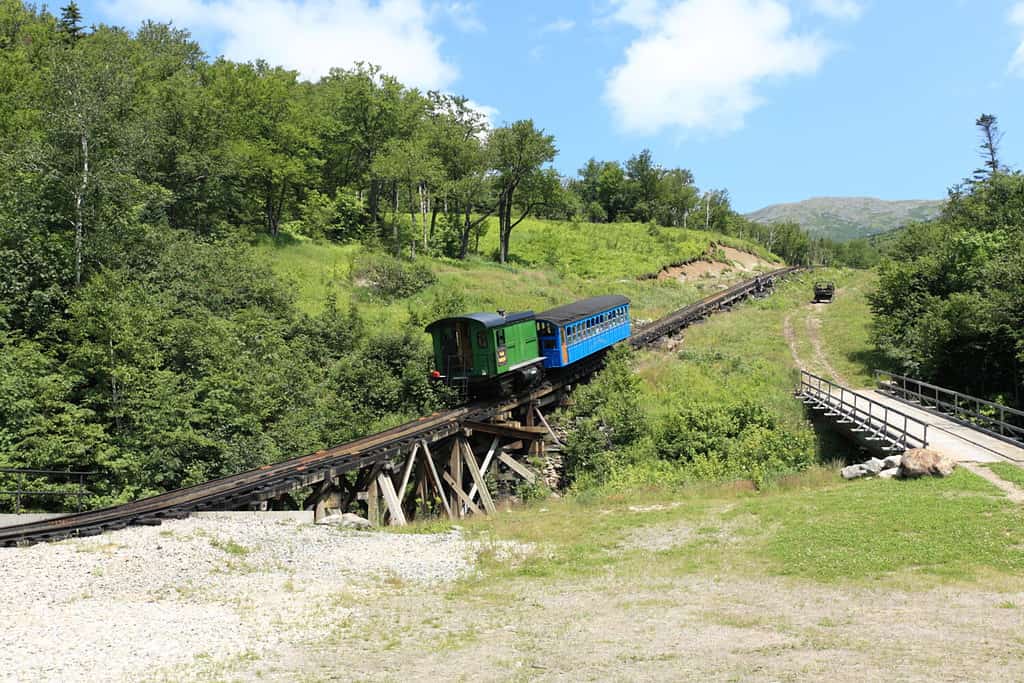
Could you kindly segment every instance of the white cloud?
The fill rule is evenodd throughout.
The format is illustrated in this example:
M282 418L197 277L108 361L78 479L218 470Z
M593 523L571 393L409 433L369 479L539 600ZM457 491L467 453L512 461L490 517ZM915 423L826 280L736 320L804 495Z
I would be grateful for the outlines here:
M742 128L745 116L764 102L754 89L768 79L816 73L830 50L826 42L818 36L793 34L789 9L777 0L678 0L661 11L625 52L625 62L614 69L606 82L605 97L624 130L650 134L664 129L726 131Z
M455 1L449 2L443 6L443 12L451 19L453 23L459 30L467 33L485 31L484 23L478 18L476 4L472 2L463 2Z
M564 18L560 18L549 23L542 27L541 31L545 33L553 32L556 33L563 33L572 30L576 25L575 21Z
M859 19L864 10L862 3L857 0L811 0L811 6L813 10L832 19L853 21Z
M1021 42L1018 46L1013 55L1010 62L1009 67L1010 72L1019 76L1024 76L1024 36L1022 36ZM1018 2L1012 8L1009 15L1009 22L1024 33L1024 2Z
M612 0L612 6L613 10L611 18L615 20L638 28L645 29L654 26L658 17L658 0Z
M303 78L314 80L326 74L331 67L350 68L356 60L377 64L407 85L425 88L445 88L457 77L457 69L440 54L440 40L428 28L431 16L420 0L306 0L302 2L295 0L106 0L104 10L116 22L137 23L144 19L171 21L181 27L218 34L221 38L220 51L228 58L240 61L261 59L299 71Z

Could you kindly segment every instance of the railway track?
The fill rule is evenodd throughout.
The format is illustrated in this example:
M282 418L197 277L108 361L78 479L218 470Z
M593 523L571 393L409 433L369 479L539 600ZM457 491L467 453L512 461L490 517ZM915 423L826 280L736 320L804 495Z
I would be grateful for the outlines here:
M89 536L133 525L157 525L164 519L182 518L192 512L210 509L235 509L291 491L370 466L384 466L417 441L435 442L459 432L462 422L482 422L529 402L555 396L561 388L580 381L600 367L601 359L596 358L555 376L538 388L511 399L476 403L426 416L381 432L302 456L125 504L22 525L0 528L0 546L60 540L73 536ZM677 311L636 331L628 341L633 347L643 347L754 294L766 291L776 279L789 275L800 268L788 267L740 283Z

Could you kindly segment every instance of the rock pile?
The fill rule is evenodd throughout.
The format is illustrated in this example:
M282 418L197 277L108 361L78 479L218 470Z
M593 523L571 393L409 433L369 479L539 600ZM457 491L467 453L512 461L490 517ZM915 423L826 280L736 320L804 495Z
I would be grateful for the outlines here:
M372 527L372 523L368 520L356 514L346 512L342 513L332 512L316 523L320 524L335 525L343 528L356 529L367 529Z
M882 460L874 457L862 463L848 466L841 471L843 479L854 479L866 476L878 476L882 478L891 478L895 476L901 465L901 455L891 455Z
M923 476L949 476L956 466L956 462L947 456L928 449L911 449L900 455L891 455L883 459L873 457L863 463L851 465L842 469L841 474L843 478L848 480L868 476L877 476L882 479L903 478L915 478Z

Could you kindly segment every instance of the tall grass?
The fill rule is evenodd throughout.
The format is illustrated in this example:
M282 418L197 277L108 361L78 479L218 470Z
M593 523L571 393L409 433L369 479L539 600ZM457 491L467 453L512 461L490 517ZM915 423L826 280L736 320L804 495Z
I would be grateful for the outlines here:
M340 245L291 237L260 241L254 248L266 258L276 273L291 283L300 308L311 315L320 312L332 297L343 310L354 305L370 323L394 329L410 321L418 323L440 312L492 310L541 310L581 298L616 292L632 299L635 319L654 319L707 295L719 282L682 283L672 280L637 280L639 276L655 272L668 264L695 259L707 253L713 242L726 243L769 257L761 248L711 233L677 229L652 229L642 224L571 224L528 219L514 229L512 263L502 265L485 256L473 255L465 261L431 257L418 257L435 273L436 283L401 301L376 299L353 277L354 265L370 251L358 245ZM484 255L497 248L496 224L480 244Z

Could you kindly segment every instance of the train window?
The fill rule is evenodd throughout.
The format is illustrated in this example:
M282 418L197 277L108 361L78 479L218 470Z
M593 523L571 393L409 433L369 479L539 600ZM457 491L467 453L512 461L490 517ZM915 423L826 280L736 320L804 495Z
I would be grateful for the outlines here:
M487 334L484 330L480 332L478 332L477 337L478 346L483 349L487 348L488 344L487 343Z
M506 341L505 340L505 329L499 329L496 334L496 341L499 346L505 345Z
M543 348L547 350L552 350L556 348L556 343L554 339L544 339L543 342Z

